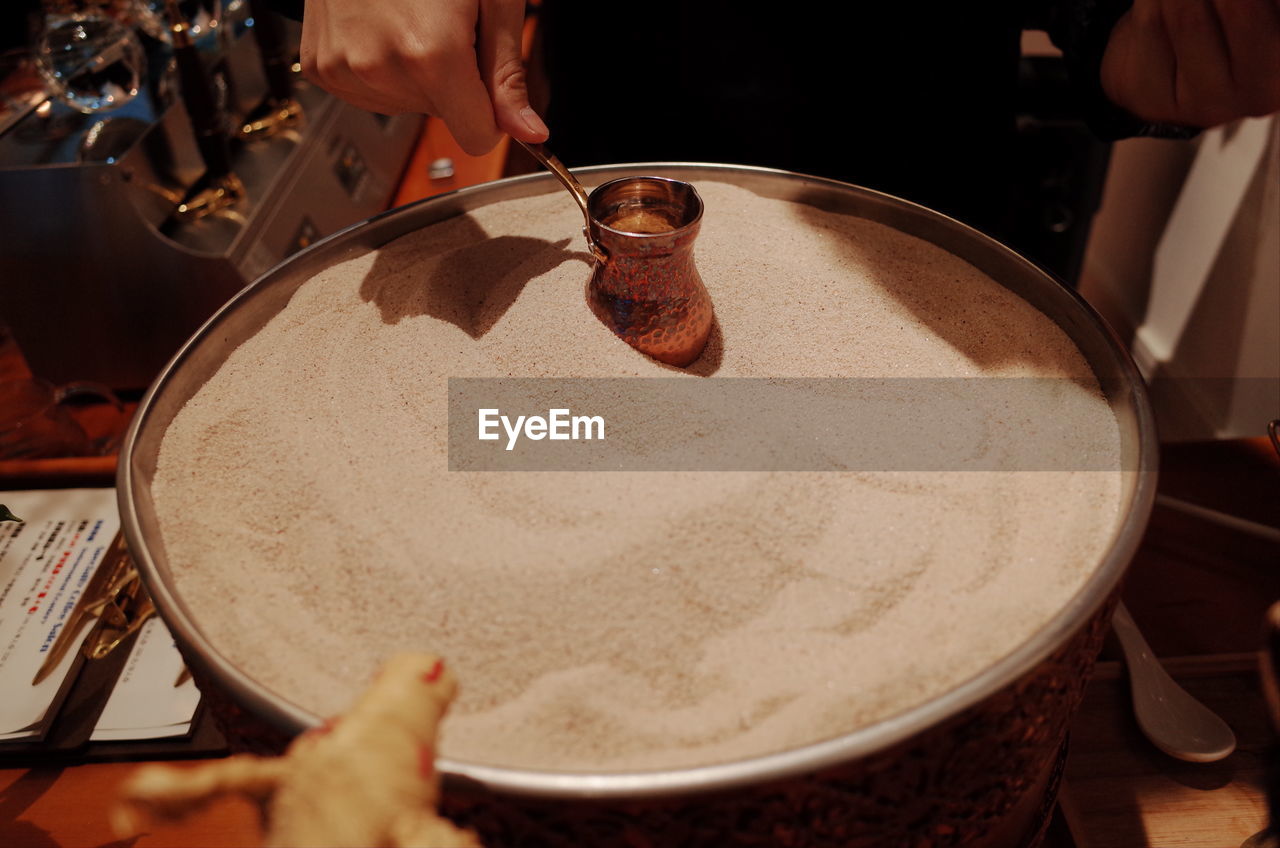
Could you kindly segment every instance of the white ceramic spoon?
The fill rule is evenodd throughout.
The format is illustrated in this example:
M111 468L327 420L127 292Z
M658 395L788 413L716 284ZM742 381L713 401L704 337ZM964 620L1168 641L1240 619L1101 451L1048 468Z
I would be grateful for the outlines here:
M1170 677L1152 651L1125 606L1122 602L1117 607L1113 620L1113 628L1124 652L1129 672L1134 710L1139 726L1151 742L1170 756L1187 761L1206 763L1223 759L1234 751L1236 744L1235 735L1222 719L1193 697Z

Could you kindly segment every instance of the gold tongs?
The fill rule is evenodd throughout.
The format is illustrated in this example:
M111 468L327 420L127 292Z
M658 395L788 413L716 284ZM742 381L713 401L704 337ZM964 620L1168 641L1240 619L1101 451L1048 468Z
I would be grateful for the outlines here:
M97 623L85 638L80 649L88 659L101 659L137 630L155 612L154 607L129 556L123 536L118 533L68 618L31 684L38 685L58 666L87 618L98 618Z

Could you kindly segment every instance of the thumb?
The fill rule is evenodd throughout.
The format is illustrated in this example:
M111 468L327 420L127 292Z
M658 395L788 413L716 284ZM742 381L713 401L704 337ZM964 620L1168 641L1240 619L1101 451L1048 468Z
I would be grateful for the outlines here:
M495 122L500 129L518 140L533 143L545 141L549 134L548 129L529 103L525 71L521 55L521 39L524 22L525 0L480 0L478 56L481 76L493 104Z

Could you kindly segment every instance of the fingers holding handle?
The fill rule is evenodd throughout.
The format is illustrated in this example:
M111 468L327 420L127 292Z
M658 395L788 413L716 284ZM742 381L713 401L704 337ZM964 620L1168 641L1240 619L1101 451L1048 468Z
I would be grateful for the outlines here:
M547 140L549 134L547 128L530 104L521 47L525 5L523 0L480 0L479 43L478 55L481 74L493 103L495 118L499 129L522 142L539 143Z
M465 152L478 156L491 150L504 132L526 141L542 141L548 137L545 126L529 104L520 49L525 3L513 0L308 0L303 28L301 56L304 71L313 82L358 107L385 114L416 112L441 118Z

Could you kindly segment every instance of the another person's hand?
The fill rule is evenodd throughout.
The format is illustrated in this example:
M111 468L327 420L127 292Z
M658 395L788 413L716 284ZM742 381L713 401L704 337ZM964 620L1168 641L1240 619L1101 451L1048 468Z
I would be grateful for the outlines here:
M464 150L476 156L491 150L504 132L529 143L547 139L547 129L529 103L520 49L525 7L524 0L307 0L301 44L301 62L306 75L320 86L359 107L384 114L423 113L442 119Z
M1242 117L1265 115L1280 110L1280 0L1135 0L1132 8L1119 20L1108 41L1101 69L1102 89L1113 102L1143 120L1207 128Z

